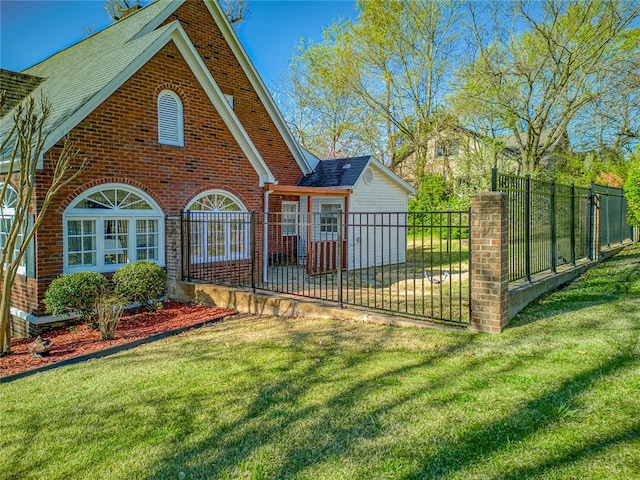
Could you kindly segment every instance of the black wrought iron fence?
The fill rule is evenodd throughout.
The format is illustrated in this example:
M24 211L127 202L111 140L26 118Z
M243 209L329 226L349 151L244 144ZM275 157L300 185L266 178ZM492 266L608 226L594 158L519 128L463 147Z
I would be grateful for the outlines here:
M183 278L188 280L217 282L229 285L250 285L255 284L256 238L260 231L260 224L256 223L255 215L249 212L229 212L185 211L182 215L182 266Z
M592 186L594 193L598 194L600 199L600 245L605 248L619 244L631 238L632 238L632 228L627 222L627 203L625 198L624 189L597 185Z
M188 280L250 287L261 290L306 297L406 316L467 325L470 321L469 211L448 211L413 213L366 212L280 213L224 213L184 212L183 217L183 277Z
M594 223L598 217L595 210L599 208L601 247L606 247L632 240L632 230L626 220L626 201L622 190L594 185L588 188L559 184L554 181L535 179L528 175L524 177L499 173L493 168L492 175L492 190L507 193L509 205L509 280L530 279L532 275L547 271L556 271L561 265L574 265L581 260L594 258ZM595 203L596 195L600 204Z

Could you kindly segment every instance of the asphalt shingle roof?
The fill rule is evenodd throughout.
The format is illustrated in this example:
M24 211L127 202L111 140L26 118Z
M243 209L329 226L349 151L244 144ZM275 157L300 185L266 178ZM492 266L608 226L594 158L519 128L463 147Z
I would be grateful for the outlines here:
M154 2L86 39L61 51L45 60L21 72L27 78L37 77L45 80L30 91L38 98L41 89L51 107L51 114L45 127L46 131L54 131L119 75L171 25L146 32L144 27L159 19L165 19L185 1L158 0ZM0 121L0 136L7 135L11 125L11 115L4 115Z
M371 158L371 156L360 156L362 157L321 160L314 171L304 177L298 184L299 186L312 187L349 187L354 186Z
M0 117L3 117L10 112L40 84L45 79L38 77L24 74L3 69L0 69L0 90L5 91L5 99L0 111Z

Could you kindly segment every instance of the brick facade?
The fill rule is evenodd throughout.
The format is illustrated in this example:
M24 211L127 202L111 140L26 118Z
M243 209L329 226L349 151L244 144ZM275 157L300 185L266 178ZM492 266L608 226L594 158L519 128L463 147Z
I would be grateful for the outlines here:
M170 42L69 133L80 158L88 160L88 168L73 182L65 187L50 206L36 239L36 279L17 278L13 306L27 313L44 314L42 302L46 289L51 281L63 273L63 213L73 200L89 188L106 183L120 183L142 190L158 204L167 219L165 227L165 251L168 274L173 277L181 271L176 219L194 197L207 190L220 189L235 195L248 210L263 210L263 189L259 185L259 177L177 48ZM282 184L296 184L303 174L238 61L223 37L203 2L189 1L179 8L167 21L179 20L224 94L234 96L234 112L277 180ZM164 89L171 89L181 97L184 113L184 147L158 144L157 128L157 94ZM41 201L53 173L50 160L57 157L61 148L58 144L45 155L45 168L37 172L37 202Z

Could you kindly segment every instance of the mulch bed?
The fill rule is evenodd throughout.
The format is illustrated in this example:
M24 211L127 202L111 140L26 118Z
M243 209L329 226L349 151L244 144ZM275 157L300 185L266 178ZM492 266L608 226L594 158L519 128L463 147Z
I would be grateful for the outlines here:
M0 358L0 377L16 374L49 364L96 352L176 329L188 327L211 321L215 321L236 313L231 309L164 301L163 308L155 312L149 312L139 309L125 311L117 328L114 340L101 340L99 330L91 328L83 324L72 326L55 328L42 334L41 337L46 340L52 340L54 344L48 355L38 358L29 352L28 346L35 338L13 339L11 343L12 353Z

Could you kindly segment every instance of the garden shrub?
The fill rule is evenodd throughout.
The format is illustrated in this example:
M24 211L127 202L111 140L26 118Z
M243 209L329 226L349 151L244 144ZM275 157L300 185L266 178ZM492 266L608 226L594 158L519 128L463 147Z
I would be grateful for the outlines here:
M166 273L161 267L154 263L149 261L138 261L125 266L114 273L113 280L115 286L114 293L130 302L138 302L146 308L150 310L156 310L159 304L158 299L162 297L164 293L166 285Z
M44 301L48 313L56 315L72 312L76 313L80 319L84 321L92 319L95 313L95 304L96 300L107 292L109 287L109 282L102 274L95 272L76 272L61 276L53 281L45 293Z
M115 338L116 329L119 323L124 307L124 300L116 295L102 295L96 302L95 307L97 323L103 340L111 340Z
M632 164L624 187L625 193L628 203L628 219L630 224L636 226L640 226L640 150L636 153L636 157Z

